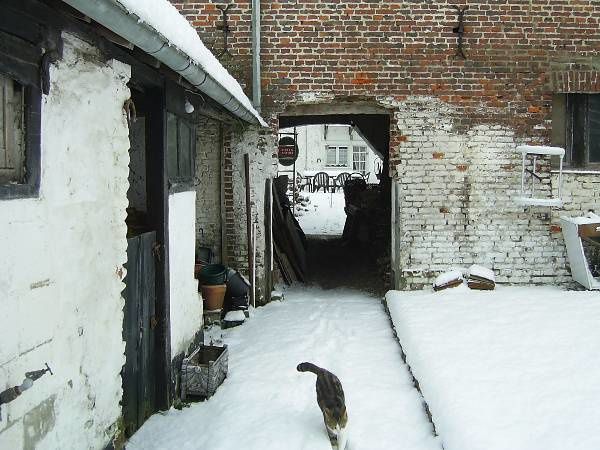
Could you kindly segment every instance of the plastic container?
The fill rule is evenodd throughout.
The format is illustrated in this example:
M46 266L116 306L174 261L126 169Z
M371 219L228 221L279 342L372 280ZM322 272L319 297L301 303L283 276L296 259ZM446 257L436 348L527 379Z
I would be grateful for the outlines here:
M220 264L208 264L200 268L199 274L199 280L202 285L218 285L225 284L227 279L227 268Z
M250 282L242 275L237 271L230 269L227 275L227 297L240 297L244 296L248 293L250 286Z

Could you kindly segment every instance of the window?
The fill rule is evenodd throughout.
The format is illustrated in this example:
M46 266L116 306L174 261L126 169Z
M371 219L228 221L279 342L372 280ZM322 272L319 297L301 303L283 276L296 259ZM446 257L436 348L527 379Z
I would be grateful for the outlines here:
M366 146L354 146L353 149L353 168L352 166L353 171L364 173L366 169L366 161L367 151Z
M14 80L4 75L0 74L0 126L2 130L0 134L0 183L5 184L15 183L18 184L23 182L25 171L24 159L25 153L24 105L24 89L22 85Z
M568 160L572 165L579 166L587 166L591 164L600 164L600 94L567 94L567 139L566 141Z
M194 174L195 138L194 128L190 124L180 117L175 114L167 112L167 132L168 172L169 180L174 183L191 182Z
M553 105L553 144L564 147L566 151L566 163L571 166L576 167L600 168L600 94L560 94L554 96Z
M348 146L326 146L326 153L327 156L326 161L326 165L333 167L346 167L348 164Z
M40 69L41 51L29 42L13 35L0 31L0 40L2 44L0 62L0 199L10 199L37 196L39 191L40 163L40 114L41 108Z

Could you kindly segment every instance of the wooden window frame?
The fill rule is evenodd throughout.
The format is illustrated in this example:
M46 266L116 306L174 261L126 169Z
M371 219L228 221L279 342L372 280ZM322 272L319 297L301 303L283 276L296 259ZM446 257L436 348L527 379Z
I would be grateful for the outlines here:
M352 170L355 172L360 172L364 174L366 171L367 165L366 167L368 152L367 145L354 145L352 153ZM363 163L363 169L357 169L354 165ZM362 155L362 160L356 160L355 157L360 155Z
M41 50L20 37L5 32L0 29L0 73L20 84L24 92L24 126L25 130L24 143L24 176L21 182L0 183L0 200L5 200L36 197L39 195L41 170L41 108L42 94L39 83L40 76Z
M339 167L348 168L348 163L349 157L348 159L349 147L346 145L326 145L326 167L334 168ZM328 155L330 149L335 149L335 164L329 164ZM340 154L339 150L342 148L346 150L346 163L341 165L340 161Z
M596 162L590 162L589 147L590 132L589 99L591 95L600 97L600 93L564 93L560 94L555 94L553 100L553 124L552 129L553 137L552 141L554 145L560 146L565 148L565 163L567 167L574 169L600 171L600 161ZM576 134L575 127L583 122L583 130L580 129L580 133ZM556 161L553 161L553 167L556 168Z

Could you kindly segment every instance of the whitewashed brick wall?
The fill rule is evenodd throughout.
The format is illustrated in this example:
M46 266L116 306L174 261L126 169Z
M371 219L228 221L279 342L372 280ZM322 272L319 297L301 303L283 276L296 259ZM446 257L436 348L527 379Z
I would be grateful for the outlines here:
M515 150L517 145L524 143L522 138L517 138L512 130L500 125L477 125L462 129L459 111L437 100L429 98L414 98L397 105L397 127L405 138L399 150L400 162L396 168L398 185L396 203L396 269L399 287L407 289L428 286L437 274L453 266L465 267L477 263L493 268L498 282L517 283L564 283L571 282L562 235L555 224L561 214L578 215L590 209L600 210L600 175L566 175L564 186L565 207L561 210L540 207L524 208L513 201L520 187L521 161ZM549 196L552 184L557 182L546 170L541 190Z

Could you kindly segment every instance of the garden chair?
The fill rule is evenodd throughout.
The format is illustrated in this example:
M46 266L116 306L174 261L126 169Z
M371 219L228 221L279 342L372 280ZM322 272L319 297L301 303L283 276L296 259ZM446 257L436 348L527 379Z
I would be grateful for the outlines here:
M329 175L325 172L319 172L314 175L312 182L312 192L317 192L319 188L323 187L324 193L325 191L326 193L329 188Z
M363 179L364 181L364 178L362 174L358 172L354 172L350 174L350 178L353 179Z
M346 172L341 172L335 179L335 183L332 187L332 190L335 192L337 188L343 188L346 181L350 176L350 173Z

